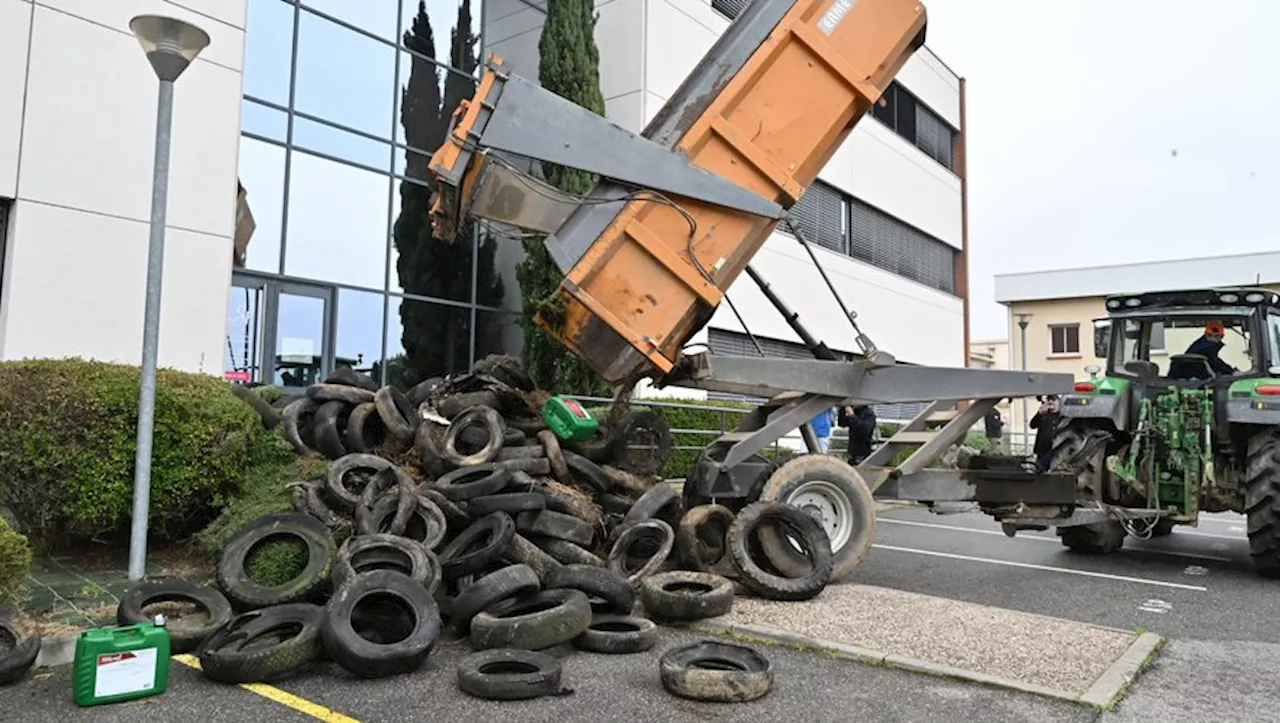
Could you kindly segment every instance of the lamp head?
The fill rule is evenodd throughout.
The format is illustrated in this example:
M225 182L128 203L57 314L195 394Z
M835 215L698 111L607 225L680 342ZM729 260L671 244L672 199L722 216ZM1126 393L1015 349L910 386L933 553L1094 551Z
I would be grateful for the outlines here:
M139 42L158 77L163 81L175 81L210 42L210 38L202 29L184 21L169 17L156 15L139 15L130 20L130 28Z

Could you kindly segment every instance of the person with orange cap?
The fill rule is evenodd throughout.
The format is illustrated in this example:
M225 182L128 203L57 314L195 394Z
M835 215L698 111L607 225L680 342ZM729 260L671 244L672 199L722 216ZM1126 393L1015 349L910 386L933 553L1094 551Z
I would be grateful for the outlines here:
M1201 355L1207 358L1210 365L1214 372L1221 375L1229 375L1238 371L1232 366L1219 358L1219 354L1224 345L1225 327L1220 321L1213 321L1206 325L1204 334L1193 342L1184 353Z

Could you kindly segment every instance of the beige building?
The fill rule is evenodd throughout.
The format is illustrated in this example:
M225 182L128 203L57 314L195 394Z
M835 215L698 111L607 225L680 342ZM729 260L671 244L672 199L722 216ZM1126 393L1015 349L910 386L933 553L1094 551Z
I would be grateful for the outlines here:
M1007 309L1009 336L1007 363L1009 368L1073 374L1078 378L1087 378L1086 365L1105 367L1105 361L1094 356L1094 320L1106 316L1105 297L1116 293L1238 286L1257 286L1280 291L1280 252L1261 253L995 275L995 299ZM1181 353L1200 333L1195 329L1172 329L1163 334L1166 353ZM1223 350L1222 359L1238 366L1245 361L1242 348L1229 347ZM1011 431L1026 430L1021 403L1014 402ZM1038 404L1033 397L1027 404L1027 415L1033 415ZM970 355L973 360L976 345L971 345ZM1025 334L1025 366L1022 340Z

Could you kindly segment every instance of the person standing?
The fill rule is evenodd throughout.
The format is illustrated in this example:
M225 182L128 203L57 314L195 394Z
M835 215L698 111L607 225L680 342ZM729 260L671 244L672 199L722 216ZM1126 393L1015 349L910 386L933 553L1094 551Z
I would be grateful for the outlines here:
M985 436L988 442L989 450L989 454L995 455L999 455L1003 454L1003 443L1002 433L1004 421L1002 415L997 407L993 406L988 412L984 419L985 431Z
M833 417L833 411L830 407L820 413L811 420L810 424L817 439L819 448L819 453L823 454L827 454L829 450Z
M839 426L848 428L848 451L850 464L857 465L871 455L874 436L877 424L877 419L873 408L868 404L858 406L846 406L842 408L837 421Z
M1047 472L1050 466L1054 440L1057 424L1060 416L1059 399L1056 395L1048 395L1043 402L1031 420L1029 426L1037 431L1033 450L1036 457L1037 468L1043 472Z

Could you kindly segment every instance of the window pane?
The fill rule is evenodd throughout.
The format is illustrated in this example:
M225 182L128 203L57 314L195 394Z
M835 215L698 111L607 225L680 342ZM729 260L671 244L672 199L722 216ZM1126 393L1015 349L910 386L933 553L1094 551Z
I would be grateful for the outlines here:
M224 359L224 376L232 382L260 381L262 343L264 330L264 312L265 292L261 287L233 284L228 295L227 338L227 353Z
M389 177L295 151L292 157L288 236L285 270L287 275L330 282L381 289L384 285L386 250Z
M314 9L393 42L395 39L399 4L398 0L359 0L355 3L351 0L302 0L302 6Z
M337 326L335 348L335 367L348 366L358 371L373 374L376 381L380 366L384 309L384 294L338 289Z
M391 248L392 264L390 285L393 291L457 301L471 302L473 243L470 230L471 224L466 225L454 241L444 242L431 236L429 216L430 190L424 185L402 179L397 181L395 213Z
M251 133L285 143L287 136L287 117L285 113L259 104L246 99L242 104L242 132Z
M409 39L401 38L405 46L446 63L459 54L451 51L453 32L459 25L470 28L471 44L478 49L481 32L482 2L478 0L428 0L424 1L402 0L402 35L409 34ZM458 63L453 64L469 74L474 66L465 67ZM473 49L470 54L478 56L478 51Z
M523 342L523 332L520 326L518 314L511 312L502 312L483 310L476 310L476 358L480 359L490 354L504 354L520 358Z
M470 309L399 297L392 297L389 310L387 342L387 383L406 389L428 378L470 369L471 321Z
M1066 338L1066 347L1068 353L1079 353L1079 327L1075 325L1065 328Z
M1159 322L1154 322L1151 327L1150 349L1155 350L1165 350L1164 328L1163 323Z
M445 92L445 80L448 72L425 56L414 53L401 52L396 86L397 108L395 141L408 145L430 154L442 141L447 131L448 115L441 115L441 105ZM414 161L412 177L422 177L426 167L425 157L420 163ZM396 162L405 163L402 157Z
M299 293L283 292L277 295L277 337L275 341L276 357L273 363L273 373L272 384L288 387L303 387L319 382L327 370L323 369L325 334L326 304L325 299Z
M295 109L382 137L387 136L393 113L394 91L390 80L395 77L395 51L392 47L349 30L308 12L302 12L300 19L297 82Z
M254 218L256 227L247 247L245 268L273 273L279 273L282 227L285 148L276 145L248 138L241 137L239 155L239 178L246 191L246 200Z
M335 128L326 124L295 117L294 138L294 146L304 150L312 150L385 172L389 169L391 162L391 144L369 138Z
M293 6L279 0L250 0L247 22L244 79L244 94L284 105L288 100L294 12Z

